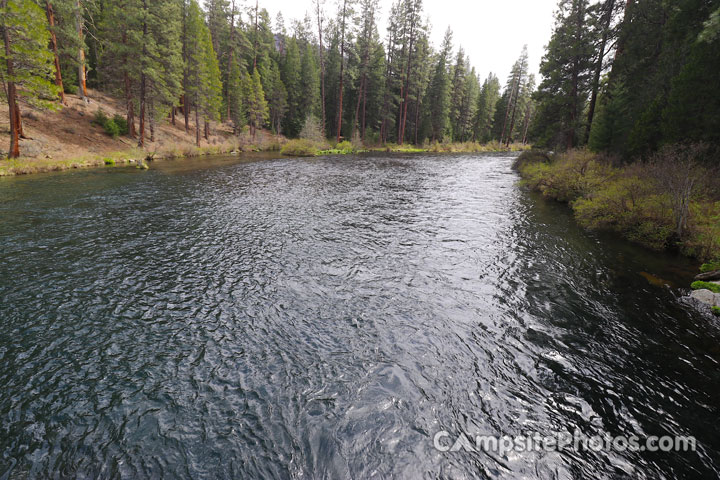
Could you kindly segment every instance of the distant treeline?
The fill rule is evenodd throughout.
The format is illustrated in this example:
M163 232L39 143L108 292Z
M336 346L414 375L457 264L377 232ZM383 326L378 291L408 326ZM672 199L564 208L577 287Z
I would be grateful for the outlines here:
M536 81L528 72L527 50L522 51L503 90L499 79L492 74L481 81L461 46L455 49L449 28L439 49L429 43L429 29L421 0L398 0L390 7L386 38L380 38L378 31L379 0L340 0L331 6L315 0L311 15L287 24L280 13L273 22L262 6L233 0L207 0L202 7L196 0L0 0L0 23L4 43L2 73L11 121L11 156L18 156L18 136L22 135L22 117L18 97L36 106L53 107L63 101L64 92L87 97L89 86L125 99L127 135L137 139L140 146L154 139L153 122L160 119L183 123L188 132L194 131L199 145L215 121L231 122L236 130L266 128L290 137L298 137L306 126L314 128L326 138L369 144L420 144L430 141L527 142L535 107L532 97Z

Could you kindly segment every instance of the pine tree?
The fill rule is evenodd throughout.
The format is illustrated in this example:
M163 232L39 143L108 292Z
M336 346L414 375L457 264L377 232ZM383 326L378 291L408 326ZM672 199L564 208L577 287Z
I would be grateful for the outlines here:
M289 132L284 131L282 126L285 119L288 108L288 94L280 74L279 68L276 62L272 59L268 83L271 89L266 93L268 105L271 127L276 134L284 133L286 134Z
M431 129L431 141L443 141L449 126L449 117L450 107L449 103L450 87L447 69L447 65L452 49L452 33L449 28L446 33L439 53L436 60L433 75L428 93L430 99L429 114Z
M544 145L561 147L569 149L577 145L582 136L584 124L581 117L590 89L589 81L591 74L593 51L588 21L588 0L561 0L556 17L556 25L541 65L542 81L537 91L538 111L535 122L538 140Z
M500 83L498 78L491 72L486 80L485 80L478 96L474 120L473 135L473 141L488 142L492 136L492 132L493 122L497 105L500 97Z
M287 93L287 113L284 118L283 126L283 130L288 136L295 137L298 135L304 123L306 112L302 109L303 97L305 93L301 88L301 60L297 41L294 37L287 40L286 53L283 60L282 71L282 82Z
M42 9L30 0L0 0L0 28L2 35L4 48L0 53L0 73L6 87L4 92L8 103L10 130L10 148L7 157L14 158L20 156L19 143L22 128L20 108L18 102L20 96L33 105L45 108L52 108L58 96L58 87L53 83L54 73L54 57L48 48L50 38L46 16Z
M248 97L248 117L253 139L255 138L257 129L262 128L269 118L269 111L258 70L254 69L249 83L251 86Z

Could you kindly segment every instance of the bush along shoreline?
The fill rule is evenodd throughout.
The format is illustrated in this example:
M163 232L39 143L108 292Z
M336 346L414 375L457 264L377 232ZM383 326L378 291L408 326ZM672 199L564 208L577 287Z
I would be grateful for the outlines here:
M687 145L669 145L647 158L629 164L585 150L573 150L562 153L555 153L533 150L522 153L512 166L520 175L522 185L549 198L569 204L578 223L585 228L614 231L629 240L655 250L676 250L687 256L706 262L692 287L692 297L698 300L715 314L720 316L720 177L712 162L713 153L708 146L701 144Z

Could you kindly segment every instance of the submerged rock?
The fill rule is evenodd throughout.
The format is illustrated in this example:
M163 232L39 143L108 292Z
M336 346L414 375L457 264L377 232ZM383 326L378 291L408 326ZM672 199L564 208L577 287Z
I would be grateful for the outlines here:
M720 294L716 294L709 290L702 289L693 291L690 296L694 299L700 302L710 306L720 306Z

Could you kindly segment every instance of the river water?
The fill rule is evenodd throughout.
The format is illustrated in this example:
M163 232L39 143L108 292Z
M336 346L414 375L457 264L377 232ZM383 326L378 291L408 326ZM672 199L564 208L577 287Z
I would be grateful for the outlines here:
M511 157L499 155L411 156L365 156L307 160L218 158L154 164L150 172L121 167L0 180L0 478L533 478L717 478L720 466L720 325L688 308L678 299L697 266L688 260L650 252L605 235L583 232L566 208L519 189ZM436 432L447 431L442 446L459 435L518 435L526 431L545 435L577 431L590 435L691 435L697 438L697 452L562 451L524 452L440 452L432 446Z

